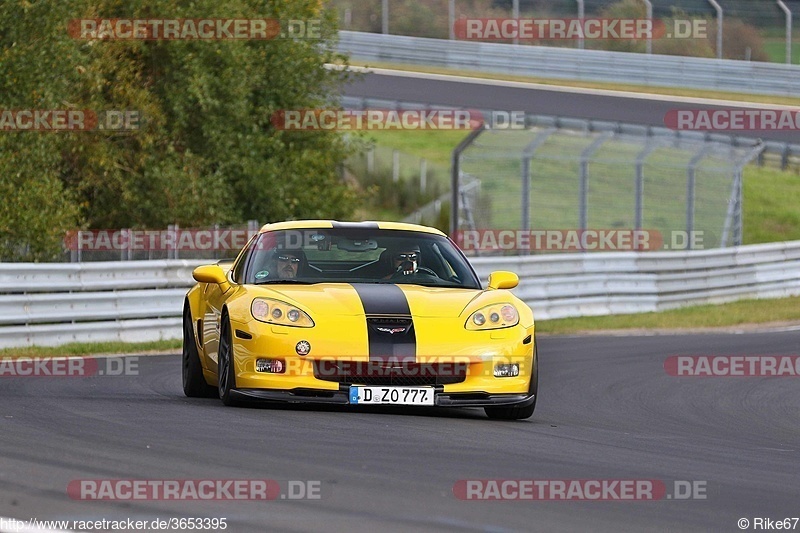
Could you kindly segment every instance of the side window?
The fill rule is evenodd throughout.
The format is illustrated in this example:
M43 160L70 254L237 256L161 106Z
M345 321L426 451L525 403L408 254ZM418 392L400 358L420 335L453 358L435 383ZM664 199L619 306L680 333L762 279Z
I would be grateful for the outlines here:
M244 270L252 248L259 236L255 235L247 245L243 253L241 253L237 261L231 269L231 277L233 281L240 284L243 283Z

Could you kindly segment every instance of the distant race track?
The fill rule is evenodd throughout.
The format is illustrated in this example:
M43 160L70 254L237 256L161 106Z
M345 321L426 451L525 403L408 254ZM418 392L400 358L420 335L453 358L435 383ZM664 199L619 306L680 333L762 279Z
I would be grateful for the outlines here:
M371 73L361 74L343 90L343 94L348 96L462 107L472 109L492 109L510 111L523 111L527 113L619 122L664 127L664 117L670 109L708 109L736 107L777 107L761 104L722 102L717 104L699 103L691 99L676 97L628 93L623 92L612 95L608 92L589 89L575 89L511 82L422 74L389 70L379 70ZM741 136L796 143L798 139L796 131L773 131L742 132Z

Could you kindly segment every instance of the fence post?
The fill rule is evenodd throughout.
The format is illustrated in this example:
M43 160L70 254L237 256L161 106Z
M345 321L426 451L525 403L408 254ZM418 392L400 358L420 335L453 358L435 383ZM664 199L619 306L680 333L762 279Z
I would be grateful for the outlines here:
M643 166L647 157L656 149L661 145L650 136L648 142L644 149L637 155L635 166L635 229L640 230L643 224L643 208L644 180Z
M389 34L389 4L388 0L382 0L382 34Z
M646 54L652 54L652 41L653 21L653 17L652 2L649 0L642 0L645 4L646 8L646 17L650 24L650 31L647 39L646 40Z
M577 0L578 8L578 20L583 21L585 17L584 0ZM583 32L582 31L578 39L578 49L584 49L585 45Z
M399 150L393 150L392 173L392 179L395 184L399 181L400 173L400 154Z
M448 12L449 34L449 39L454 41L455 37L454 25L455 23L455 0L449 0L448 5Z
M425 158L421 158L420 163L420 177L419 181L420 189L420 195L424 196L426 192L427 188L427 162Z
M460 182L460 159L462 152L468 148L485 130L485 124L482 123L470 132L457 146L453 151L451 155L451 190L450 235L454 237L459 225L459 204Z
M538 134L526 147L523 151L522 164L522 200L521 229L526 231L530 229L530 206L531 184L531 168L530 164L537 148L547 140L557 129L551 127Z
M687 200L686 223L686 249L691 249L692 240L692 234L694 227L695 193L696 173L696 169L701 161L710 150L710 146L705 146L695 154L690 161L687 170Z
M612 132L605 132L591 143L590 145L581 152L580 161L579 190L579 228L586 231L588 224L588 168L589 160L595 151L607 140L615 134Z
M126 259L126 252L125 247L120 247L119 251L120 255L119 260L121 261L125 261ZM122 237L126 238L126 242L129 238L129 230L127 229L121 229L120 232Z
M518 20L520 16L519 5L519 0L512 0L512 17L514 20ZM517 36L513 40L513 44L519 44L518 33L517 31Z
M785 60L786 64L791 64L792 46L792 13L783 0L777 0L777 4L783 11L785 15L786 21L785 25L786 29L786 45Z
M708 0L708 1L716 11L717 17L717 29L716 50L718 59L722 59L723 45L723 10L719 3L715 0Z

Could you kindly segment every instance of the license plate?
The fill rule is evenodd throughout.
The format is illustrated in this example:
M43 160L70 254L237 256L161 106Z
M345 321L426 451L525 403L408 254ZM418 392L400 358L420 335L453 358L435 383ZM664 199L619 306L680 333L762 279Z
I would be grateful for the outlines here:
M363 386L351 386L349 398L351 404L379 404L402 405L434 405L434 389L429 387L385 387Z

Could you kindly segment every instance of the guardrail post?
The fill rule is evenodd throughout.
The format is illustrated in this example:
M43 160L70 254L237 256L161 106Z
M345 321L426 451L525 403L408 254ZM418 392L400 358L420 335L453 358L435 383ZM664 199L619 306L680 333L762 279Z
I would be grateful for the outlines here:
M790 145L787 143L785 143L781 158L781 170L787 170L789 165Z
M577 0L578 8L578 20L583 21L585 18L585 11L584 0ZM585 43L584 36L582 31L578 39L578 49L585 49ZM582 22L582 26L583 28L583 22Z
M389 4L388 0L382 0L382 34L389 34Z
M82 231L78 230L76 235L77 239L73 247L70 252L70 258L71 262L81 262L82 256L81 251L81 247L82 239L81 241Z
M485 130L485 125L482 121L481 124L470 132L457 146L453 151L451 155L451 189L450 236L455 235L459 225L459 204L460 182L460 159L462 152L468 148Z

